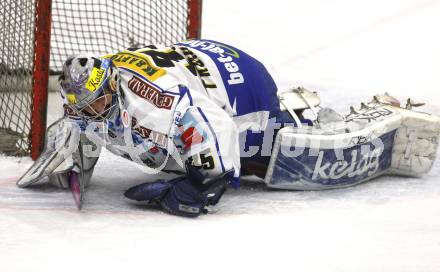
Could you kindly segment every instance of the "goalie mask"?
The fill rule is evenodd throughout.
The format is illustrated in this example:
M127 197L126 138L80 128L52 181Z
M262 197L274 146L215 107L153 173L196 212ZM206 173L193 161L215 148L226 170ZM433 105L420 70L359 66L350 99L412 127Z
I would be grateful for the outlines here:
M63 66L63 73L60 77L60 83L62 88L61 92L67 106L71 108L79 117L90 120L100 121L110 117L117 107L117 93L119 85L119 75L118 70L113 64L111 60L107 59L83 56L75 56L67 59Z

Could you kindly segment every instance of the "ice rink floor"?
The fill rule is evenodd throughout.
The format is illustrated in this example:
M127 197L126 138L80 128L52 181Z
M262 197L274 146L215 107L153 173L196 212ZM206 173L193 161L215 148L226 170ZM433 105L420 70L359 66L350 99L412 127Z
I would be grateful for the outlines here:
M86 194L82 212L77 211L70 192L58 190L44 183L29 189L20 189L15 186L16 179L32 164L29 158L0 157L0 271L206 271L424 271L440 272L440 164L438 160L429 174L422 178L382 177L352 188L315 192L302 192L267 190L260 184L246 181L239 190L229 190L211 214L194 219L179 218L127 202L122 194L130 186L156 178L146 175L131 163L105 152L99 161ZM204 1L202 36L234 45L261 60L272 73L280 90L299 85L319 92L323 104L347 113L348 107L370 99L376 93L388 92L403 100L409 97L428 103L421 110L440 115L440 40L437 34L440 23L440 1L393 0L350 1L346 0L326 1L240 1L224 0L220 1ZM50 94L49 121L55 120L60 112L58 94Z

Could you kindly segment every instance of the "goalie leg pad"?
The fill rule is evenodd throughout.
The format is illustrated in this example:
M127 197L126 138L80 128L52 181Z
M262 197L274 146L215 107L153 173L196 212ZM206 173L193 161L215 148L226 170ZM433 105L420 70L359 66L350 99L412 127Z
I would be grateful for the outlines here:
M350 186L358 184L383 174L395 174L413 176L418 176L428 172L432 166L435 159L439 141L440 127L440 118L431 115L382 104L370 104L361 111L346 118L348 133L338 132L331 132L317 128L283 128L277 135L271 159L265 179L267 187L297 190L313 190L330 189ZM361 124L359 131L353 130L353 124Z
M402 121L402 125L398 130L396 134L393 150L393 154L390 173L411 176L419 176L426 173L431 169L436 157L439 141L440 127L439 122L439 118L425 114L412 111L406 111Z

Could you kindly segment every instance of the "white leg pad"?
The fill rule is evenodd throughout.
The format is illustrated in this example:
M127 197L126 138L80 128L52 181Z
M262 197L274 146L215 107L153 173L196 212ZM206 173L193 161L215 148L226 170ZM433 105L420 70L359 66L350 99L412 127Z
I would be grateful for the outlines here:
M382 174L393 174L413 176L419 176L428 172L431 168L436 157L439 142L440 128L440 118L425 113L413 111L394 106L377 103L370 103L346 117L347 126L345 130L333 131L315 127L297 128L284 128L278 132L265 180L268 187L298 190L316 190L337 188L350 186L361 183Z

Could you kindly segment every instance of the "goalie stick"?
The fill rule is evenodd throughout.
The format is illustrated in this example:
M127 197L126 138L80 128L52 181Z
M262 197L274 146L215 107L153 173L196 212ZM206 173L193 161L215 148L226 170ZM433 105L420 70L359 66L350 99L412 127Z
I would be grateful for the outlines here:
M81 210L84 193L84 183L82 182L84 179L84 173L82 165L83 165L82 156L80 155L79 161L78 159L80 165L76 165L73 169L68 172L68 176L67 177L68 181L68 185L72 194L72 196L75 202L76 206L78 210ZM82 154L82 147L80 143L78 147L79 149L79 154ZM78 172L73 170L74 169L75 169L79 170L79 174Z
M69 186L72 193L73 198L78 209L79 210L81 210L82 206L82 202L83 196L84 187L80 185L80 180L77 173L73 171L72 170L69 174Z

